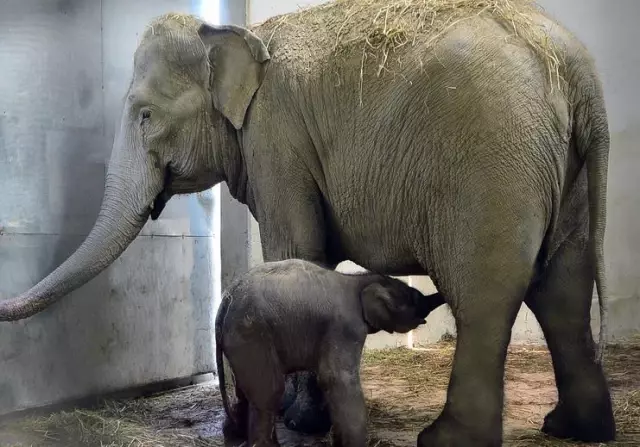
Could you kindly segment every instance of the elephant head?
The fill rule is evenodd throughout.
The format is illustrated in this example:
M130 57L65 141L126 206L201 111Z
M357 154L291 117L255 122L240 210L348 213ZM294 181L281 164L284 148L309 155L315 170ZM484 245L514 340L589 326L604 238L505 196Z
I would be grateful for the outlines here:
M246 112L261 82L270 56L263 42L249 30L234 26L211 26L189 15L168 14L152 22L145 32L135 53L133 76L125 98L121 121L115 138L106 178L105 191L99 215L90 233L78 249L60 266L36 285L18 297L0 302L0 321L19 320L33 315L90 280L114 262L137 236L149 218L156 219L172 195L202 191L237 174L238 158L237 131L242 128Z
M361 295L361 300L364 319L369 328L369 333L375 333L381 330L391 333L405 333L425 323L425 319L431 311L445 302L439 293L433 295L425 296L417 290L394 278L385 277L380 281L372 283L363 288Z

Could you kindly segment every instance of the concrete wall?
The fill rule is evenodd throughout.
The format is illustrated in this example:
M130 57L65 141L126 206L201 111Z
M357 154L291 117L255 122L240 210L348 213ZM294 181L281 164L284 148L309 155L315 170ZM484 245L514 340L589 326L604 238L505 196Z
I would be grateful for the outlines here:
M0 300L27 290L55 268L81 243L97 216L103 192L107 161L132 69L133 55L139 36L151 18L170 11L211 12L217 0L60 0L26 0L0 3L0 192ZM18 323L0 323L0 414L23 408L39 406L213 371L213 326L222 274L226 279L247 268L247 210L231 200L225 187L199 194L171 199L159 221L149 222L136 240L117 261L97 278L40 314ZM245 23L245 4L223 0L219 21ZM220 225L224 232L225 265L220 266Z
M640 168L640 152L638 148L640 136L640 53L637 46L640 41L640 29L634 21L640 16L640 2L633 0L606 1L602 0L540 0L542 5L576 34L579 39L589 48L594 57L603 81L611 134L611 147L608 180L608 219L605 243L605 254L611 306L610 329L614 337L624 337L640 330L640 224L640 177L636 174Z
M637 143L640 139L640 111L637 106L640 102L640 89L637 84L640 77L640 53L636 49L640 31L633 22L640 12L640 2L633 0L618 0L614 2L599 0L540 0L539 3L576 34L588 47L596 59L604 84L612 134L612 147L610 161L608 203L609 216L605 250L611 306L610 329L612 337L625 337L640 329L640 254L640 227L636 224L640 219L640 178L634 173L640 166L640 154L637 150ZM412 338L414 343L428 343L438 340L446 332L455 333L453 318L448 308L442 307L429 316L427 324L408 336L374 335L367 343L375 347L405 344ZM323 3L323 0L281 0L266 2L259 0L247 0L249 23L258 23L274 15L290 12L302 7ZM514 326L512 342L543 342L543 336L533 314L523 305ZM259 231L256 221L250 217L250 266L262 262ZM402 278L425 293L433 292L435 288L428 277L417 276ZM338 266L341 271L354 271L362 269L349 261ZM593 326L597 333L598 323L596 301L592 307Z

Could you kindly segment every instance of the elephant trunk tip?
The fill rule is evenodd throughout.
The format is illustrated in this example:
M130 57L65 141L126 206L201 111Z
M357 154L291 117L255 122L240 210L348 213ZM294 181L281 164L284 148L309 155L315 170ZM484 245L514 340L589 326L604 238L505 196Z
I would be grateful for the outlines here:
M427 318L428 315L436 309L445 303L444 297L439 293L433 293L435 294L426 295L422 296L418 301L418 314L420 318Z
M0 301L0 322L7 322L16 321L28 318L38 313L46 308L50 304L38 299L31 299L23 294L21 296L11 299Z
M124 218L114 219L106 215L100 215L96 224L81 246L61 265L29 290L16 297L0 301L0 321L15 321L25 319L42 311L63 297L84 285L108 267L114 260L120 256L141 230L145 220Z

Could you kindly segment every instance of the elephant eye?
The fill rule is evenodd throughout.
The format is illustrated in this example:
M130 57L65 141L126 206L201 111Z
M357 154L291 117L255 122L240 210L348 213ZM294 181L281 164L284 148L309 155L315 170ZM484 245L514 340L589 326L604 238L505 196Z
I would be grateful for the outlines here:
M147 109L144 109L141 114L141 118L143 122L149 119L150 119L151 115L151 111Z

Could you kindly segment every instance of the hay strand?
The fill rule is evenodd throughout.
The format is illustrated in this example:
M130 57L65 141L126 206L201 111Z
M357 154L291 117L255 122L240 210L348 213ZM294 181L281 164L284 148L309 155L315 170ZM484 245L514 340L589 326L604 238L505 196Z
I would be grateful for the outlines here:
M95 410L80 409L56 413L46 417L33 417L0 425L0 447L202 447L223 446L223 441L219 429L223 412L216 384L205 384L168 392L146 398L122 401L108 401ZM439 415L445 400L454 351L455 341L449 340L416 349L390 349L365 351L362 362L362 379L369 412L370 432L369 447L388 447L414 445L417 433ZM504 445L514 447L574 447L585 445L545 437L539 430L544 416L556 403L555 388L550 355L544 346L518 346L510 347L506 367L506 403L504 417L505 434ZM640 447L640 336L623 343L609 346L605 369L612 390L618 434L617 441L607 445L613 447ZM283 446L329 446L329 438L304 438L286 439L282 436Z
M270 51L280 52L281 57L295 57L290 53L298 53L297 57L313 59L313 54L305 55L304 37L309 29L320 30L313 33L314 40L320 39L319 48L331 47L334 60L357 53L361 58L360 67L361 91L367 61L375 61L375 77L386 71L394 71L388 67L391 61L398 62L403 58L403 48L421 43L425 48L434 46L449 30L463 22L481 16L492 17L512 32L512 37L525 43L536 53L544 65L552 91L557 88L563 93L566 87L562 75L563 55L542 26L536 23L541 10L533 0L335 0L328 3L301 9L296 12L275 17L255 26L255 29L270 30L267 45ZM285 48L273 48L273 40L275 35L282 35Z

